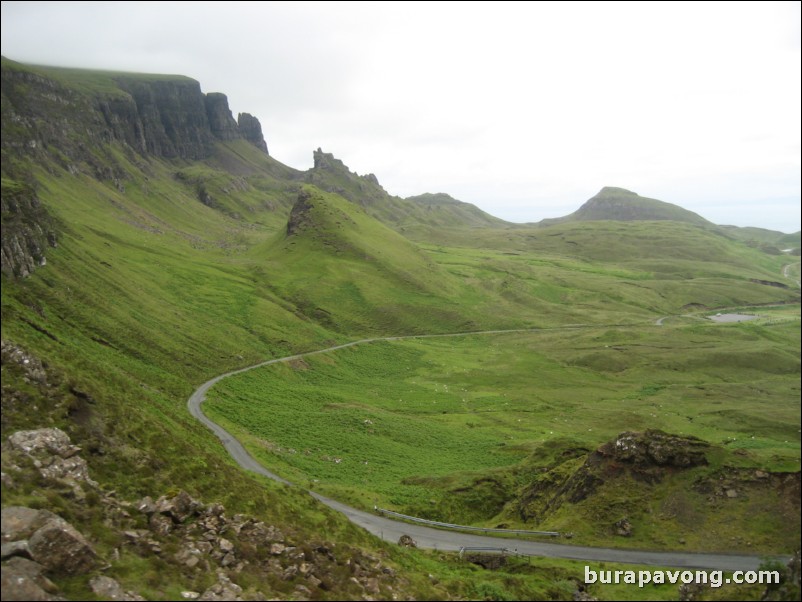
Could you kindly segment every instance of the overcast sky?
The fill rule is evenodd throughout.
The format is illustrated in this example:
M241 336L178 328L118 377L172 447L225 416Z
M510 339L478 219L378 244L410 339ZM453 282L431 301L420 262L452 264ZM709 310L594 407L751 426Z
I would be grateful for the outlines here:
M788 232L800 230L800 2L492 3L74 2L2 2L2 55L20 62L187 75L199 80L204 91L226 92L233 112L250 112L260 119L272 157L301 170L312 166L312 150L322 146L359 174L374 173L388 192L402 196L442 191L510 221L537 221L570 213L605 185L619 186L690 209L717 223L761 227Z

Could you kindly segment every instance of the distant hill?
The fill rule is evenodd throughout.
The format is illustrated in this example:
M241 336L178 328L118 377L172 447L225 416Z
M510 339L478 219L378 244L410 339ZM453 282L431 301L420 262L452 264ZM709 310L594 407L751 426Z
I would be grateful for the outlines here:
M603 187L601 191L581 206L577 211L565 217L541 220L538 225L550 225L563 222L611 220L616 221L641 221L666 220L689 223L697 225L713 225L712 223L695 213L673 204L641 196L634 192L619 187Z
M783 232L753 227L741 227L728 225L718 226L727 234L752 246L761 248L765 250L774 249L778 251L797 249L798 250L800 246L800 232L792 233L788 234Z

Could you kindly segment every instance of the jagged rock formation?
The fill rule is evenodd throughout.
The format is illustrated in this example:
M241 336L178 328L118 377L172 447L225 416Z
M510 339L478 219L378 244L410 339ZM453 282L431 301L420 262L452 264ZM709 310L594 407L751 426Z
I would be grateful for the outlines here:
M240 135L246 140L269 155L268 148L265 142L260 122L256 117L248 113L239 113L237 120Z
M296 202L293 206L287 224L287 236L292 235L303 229L306 223L310 222L309 212L312 208L311 194L307 190L302 190L299 194Z
M225 141L237 139L242 137L237 124L229 108L227 96L221 93L207 93L204 97L206 112L212 134L217 138Z

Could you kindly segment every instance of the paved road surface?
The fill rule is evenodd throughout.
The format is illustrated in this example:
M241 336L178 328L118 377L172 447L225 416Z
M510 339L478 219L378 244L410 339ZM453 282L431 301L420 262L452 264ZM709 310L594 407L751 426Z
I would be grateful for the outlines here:
M344 514L350 521L382 539L395 542L404 534L411 536L419 547L457 552L462 547L504 547L524 555L539 556L601 562L614 562L682 568L694 568L731 571L756 569L762 560L756 556L679 552L655 552L581 546L541 542L523 539L501 538L447 531L394 520L353 508L314 492L308 493L331 508ZM517 329L435 335L418 335L365 339L314 351L271 360L220 375L201 385L188 400L189 412L214 432L237 463L243 468L288 485L292 483L269 471L256 461L235 437L202 413L201 406L209 389L223 378L259 367L372 342L422 338L449 337L531 331L524 329ZM565 328L582 327L578 325Z

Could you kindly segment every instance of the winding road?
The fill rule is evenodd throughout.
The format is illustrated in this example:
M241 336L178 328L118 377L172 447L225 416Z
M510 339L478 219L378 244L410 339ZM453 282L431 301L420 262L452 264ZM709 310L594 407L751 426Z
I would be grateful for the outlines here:
M706 553L662 552L592 547L541 542L523 539L500 538L447 531L394 520L356 509L309 490L308 493L325 505L345 515L350 521L382 539L394 542L403 534L411 536L419 547L449 551L458 551L462 548L479 547L504 548L522 555L538 556L599 562L611 562L668 567L732 571L756 570L763 559L757 556ZM295 360L313 355L332 352L352 346L382 341L396 341L408 339L455 337L523 332L538 332L544 329L511 329L439 334L369 338L308 352L270 360L219 375L202 384L188 399L188 409L191 414L215 433L235 461L243 468L290 486L295 486L285 479L269 471L253 458L236 438L202 412L201 405L211 387L224 378L268 365ZM583 328L583 324L561 327L565 329Z

